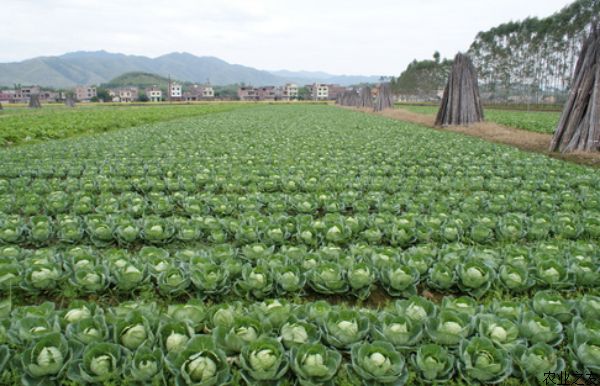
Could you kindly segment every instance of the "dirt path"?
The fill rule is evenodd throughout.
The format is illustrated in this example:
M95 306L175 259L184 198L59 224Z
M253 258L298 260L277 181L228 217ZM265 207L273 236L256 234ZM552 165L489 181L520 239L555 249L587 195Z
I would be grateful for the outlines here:
M392 119L400 120L418 124L442 131L451 131L477 137L490 142L503 144L513 146L522 150L539 153L555 158L576 163L600 168L600 153L585 153L581 152L565 154L547 151L553 135L512 128L490 122L486 122L468 126L455 126L444 128L439 128L434 125L435 116L420 114L401 109L385 110L386 111L376 113L369 109L359 109L361 112L383 116Z

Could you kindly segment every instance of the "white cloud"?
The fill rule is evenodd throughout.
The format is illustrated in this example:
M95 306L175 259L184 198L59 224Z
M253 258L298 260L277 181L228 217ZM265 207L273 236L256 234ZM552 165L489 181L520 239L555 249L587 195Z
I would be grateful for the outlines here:
M458 51L467 49L478 31L488 29L500 23L530 16L546 16L569 4L568 0L453 0L381 0L374 2L359 0L303 0L220 0L131 0L127 2L116 0L3 0L0 16L0 61L14 61L42 55L55 55L78 50L104 50L155 57L173 51L186 51L198 55L217 56L227 61L265 69L319 70L342 74L399 74L413 58L429 58L436 49L444 56L451 57Z

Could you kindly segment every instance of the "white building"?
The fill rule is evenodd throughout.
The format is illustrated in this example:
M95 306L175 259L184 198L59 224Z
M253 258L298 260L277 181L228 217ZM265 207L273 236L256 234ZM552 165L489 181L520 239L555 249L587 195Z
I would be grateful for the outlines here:
M314 84L312 88L312 95L313 99L318 100L327 100L329 97L329 86L325 84Z
M299 89L297 85L292 83L289 83L284 86L283 94L283 98L289 100L293 100L298 99L298 91Z
M160 102L162 99L162 92L160 88L156 87L152 87L147 89L146 90L146 95L150 102Z
M182 91L182 87L181 85L176 83L172 83L170 86L169 95L171 99L175 99L179 100L181 99L183 95Z
M212 86L210 85L206 85L203 87L202 94L204 98L214 98L214 90Z

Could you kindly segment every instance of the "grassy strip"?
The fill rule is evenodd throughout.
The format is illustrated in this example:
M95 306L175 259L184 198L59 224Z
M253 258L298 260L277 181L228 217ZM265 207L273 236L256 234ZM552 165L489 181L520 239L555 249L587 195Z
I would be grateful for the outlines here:
M548 111L543 112L539 111L522 111L499 109L486 109L484 113L486 120L506 126L535 132L548 133L553 133L560 116L560 112ZM401 105L400 108L420 114L433 115L437 113L438 107L429 105Z
M498 110L525 111L546 111L561 112L563 108L563 104L522 104L500 103L483 103L484 108ZM432 103L434 102L398 102L394 104L396 107L411 106L431 106L440 107L438 102Z

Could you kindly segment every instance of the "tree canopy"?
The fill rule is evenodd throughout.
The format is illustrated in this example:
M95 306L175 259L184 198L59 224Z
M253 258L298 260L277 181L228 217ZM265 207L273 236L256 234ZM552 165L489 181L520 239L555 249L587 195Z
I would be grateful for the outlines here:
M443 89L453 62L448 59L441 60L439 52L436 51L433 55L434 60L425 60L419 61L415 60L409 64L405 71L403 71L399 77L391 79L391 86L395 94L410 96L421 99L436 98L439 89Z
M468 52L478 70L482 94L482 98L490 100L511 100L517 102L552 102L559 103L566 99L572 79L574 67L581 48L583 39L587 36L593 19L600 14L600 0L577 0L551 16L540 19L533 17L518 21L512 21L478 33Z

